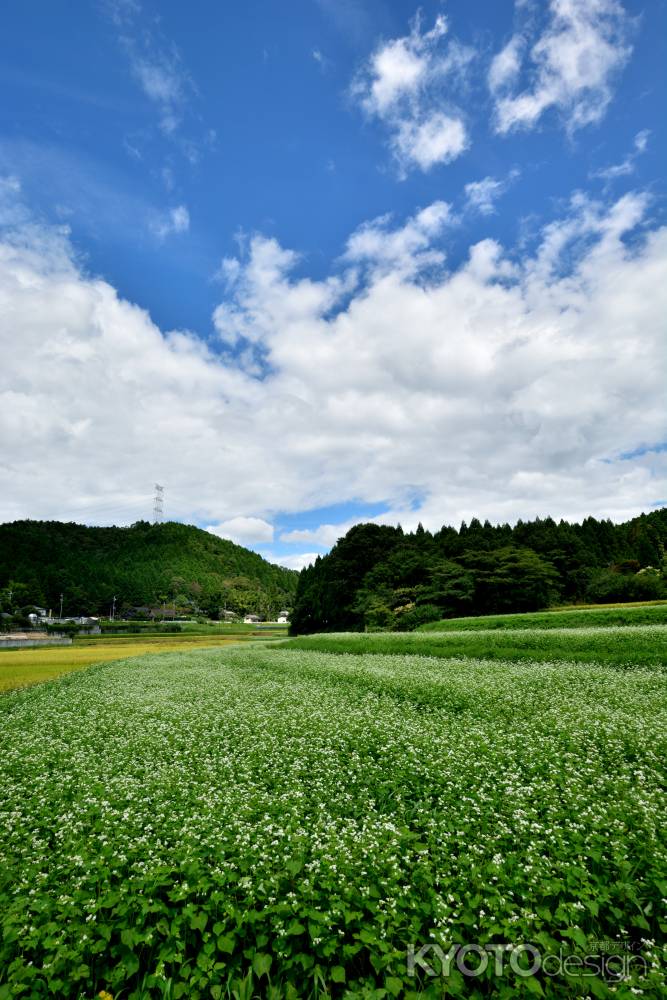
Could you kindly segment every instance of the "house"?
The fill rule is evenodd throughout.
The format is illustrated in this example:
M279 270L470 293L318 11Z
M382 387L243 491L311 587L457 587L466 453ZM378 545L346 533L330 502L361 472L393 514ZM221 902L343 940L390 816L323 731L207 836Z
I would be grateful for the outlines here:
M278 613L277 619L277 623L285 624L289 622L289 616L290 614L288 610L283 610Z
M39 623L47 619L47 613L46 609L35 606L33 606L33 610L27 615L33 627Z
M256 624L260 623L261 619L256 615L252 614L248 614L243 617L243 622L249 624Z

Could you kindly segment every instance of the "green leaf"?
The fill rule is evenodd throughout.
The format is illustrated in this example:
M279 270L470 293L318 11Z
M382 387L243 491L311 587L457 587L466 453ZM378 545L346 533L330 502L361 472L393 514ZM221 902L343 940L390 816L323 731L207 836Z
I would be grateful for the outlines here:
M235 948L236 944L234 937L228 934L229 935L221 935L217 940L217 945L219 950L227 954L232 954Z
M123 954L122 963L126 971L128 976L133 976L138 972L140 965L138 956L133 952L128 950Z
M205 912L201 912L197 914L192 916L190 920L190 925L191 929L203 931L207 924L208 918Z
M257 953L254 957L252 965L253 965L253 969L258 977L265 975L268 975L272 962L272 958L270 955L262 953Z
M343 966L338 965L333 967L330 972L330 977L332 982L339 983L344 983L346 980L346 975L345 970Z

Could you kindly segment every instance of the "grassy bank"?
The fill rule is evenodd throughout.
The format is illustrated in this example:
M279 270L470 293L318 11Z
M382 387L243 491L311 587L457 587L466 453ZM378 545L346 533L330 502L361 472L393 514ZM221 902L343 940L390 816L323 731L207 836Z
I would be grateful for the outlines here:
M444 619L421 626L419 631L441 631L539 628L539 629L562 628L586 628L600 626L633 626L659 624L667 624L667 602L655 602L651 604L600 606L583 608L579 607L549 610L541 612Z
M519 628L440 632L435 631L406 633L341 633L299 637L288 641L284 648L306 651L363 655L382 654L450 658L462 656L485 660L597 663L615 666L640 666L667 667L667 625L639 625L633 628L612 627L557 629Z

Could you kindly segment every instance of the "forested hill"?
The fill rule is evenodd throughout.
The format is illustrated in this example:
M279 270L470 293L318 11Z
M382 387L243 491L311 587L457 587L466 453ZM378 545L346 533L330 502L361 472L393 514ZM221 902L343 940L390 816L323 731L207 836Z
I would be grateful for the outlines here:
M154 525L141 521L129 527L91 527L68 523L24 520L0 525L0 593L11 585L13 604L36 604L57 611L62 593L65 614L108 613L111 599L115 594L119 611L135 606L169 603L186 608L194 605L213 612L225 604L231 611L267 613L292 606L298 573L267 562L260 555L198 528L172 522Z
M300 575L292 623L292 633L370 628L409 629L444 617L537 610L556 602L610 602L667 597L665 550L667 543L667 507L620 524L588 518L578 525L547 518L496 526L474 520L457 530L448 526L433 534L420 527L412 534L406 534L399 528L369 524L357 525L324 556Z

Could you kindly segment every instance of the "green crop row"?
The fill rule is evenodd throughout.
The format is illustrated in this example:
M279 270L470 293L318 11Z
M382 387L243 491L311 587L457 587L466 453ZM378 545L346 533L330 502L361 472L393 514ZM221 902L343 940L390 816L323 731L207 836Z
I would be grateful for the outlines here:
M419 631L443 631L484 629L567 628L590 627L633 626L657 624L667 624L667 602L651 604L569 609L519 614L511 614L447 619L426 624L420 627Z
M364 655L381 654L452 658L465 657L487 660L596 663L629 668L646 667L667 668L667 625L629 627L612 627L561 629L500 629L442 632L435 631L404 633L334 633L300 637L291 640L281 647L294 650Z

